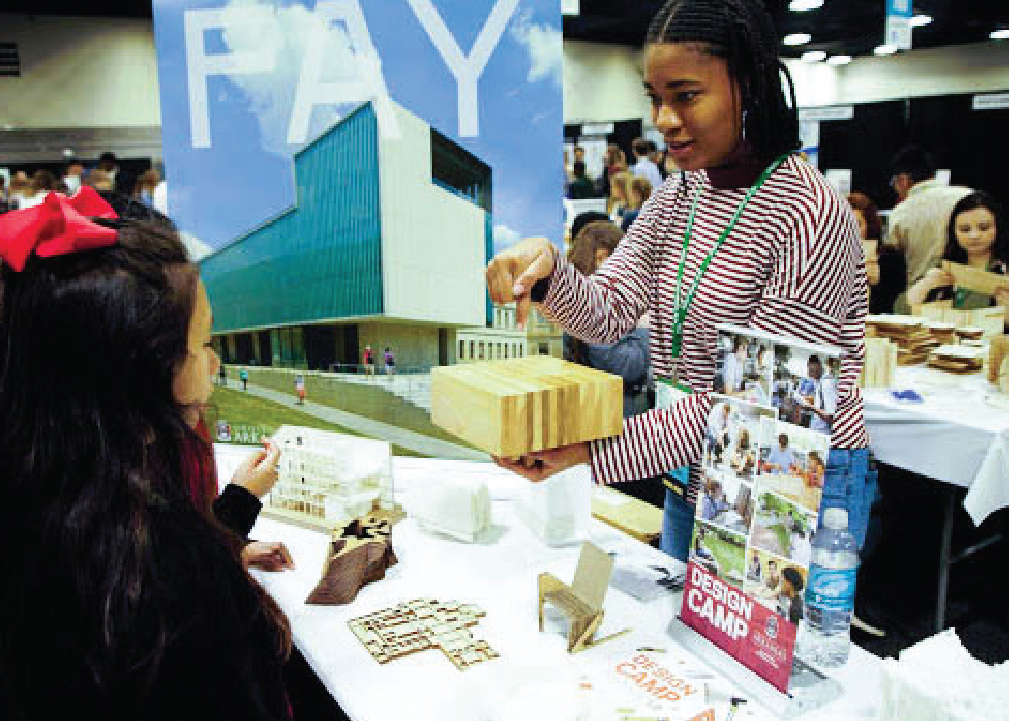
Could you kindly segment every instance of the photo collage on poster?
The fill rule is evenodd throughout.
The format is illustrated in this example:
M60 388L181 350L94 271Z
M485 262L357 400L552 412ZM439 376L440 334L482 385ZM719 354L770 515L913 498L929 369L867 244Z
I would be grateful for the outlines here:
M705 431L701 481L688 561L793 625L801 619L803 599L830 444L830 422L836 406L840 350L810 345L744 328L720 325L714 391Z

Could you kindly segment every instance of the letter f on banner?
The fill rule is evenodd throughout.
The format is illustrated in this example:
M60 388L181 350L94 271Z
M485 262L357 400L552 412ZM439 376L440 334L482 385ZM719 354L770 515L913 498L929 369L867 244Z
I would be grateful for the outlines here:
M458 87L459 136L464 137L475 137L479 135L478 91L477 84L491 55L499 42L508 23L518 7L519 0L497 0L468 57L464 56L457 42L430 0L407 0L418 19L457 81Z
M224 30L255 13L269 15L273 12L269 7L251 6L240 9L212 10L193 10L184 12L184 24L190 109L191 141L192 148L210 148L211 143L208 101L207 78L213 75L231 75L265 73L273 72L275 68L275 51L265 48L259 51L242 51L207 54L205 42L205 32L212 29Z
M365 19L357 0L334 0L317 3L316 12L325 21L314 26L305 51L288 132L287 143L298 144L306 141L312 109L316 105L330 105L374 101L382 137L395 139L399 137L399 128L381 68L381 60L372 42ZM322 80L326 52L327 36L333 22L345 23L357 66L358 80L326 82Z

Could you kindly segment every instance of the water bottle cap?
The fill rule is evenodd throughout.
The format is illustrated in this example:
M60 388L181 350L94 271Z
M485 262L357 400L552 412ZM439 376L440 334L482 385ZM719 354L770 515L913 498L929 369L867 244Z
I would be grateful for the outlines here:
M823 524L827 527L836 530L847 529L848 525L848 514L846 510L841 508L829 508L824 511Z

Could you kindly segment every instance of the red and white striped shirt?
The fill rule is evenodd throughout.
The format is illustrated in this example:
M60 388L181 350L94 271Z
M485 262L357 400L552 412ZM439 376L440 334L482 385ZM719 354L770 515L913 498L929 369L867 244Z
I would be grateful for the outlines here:
M685 319L678 377L696 392L666 410L656 410L624 420L623 435L591 443L591 464L596 482L607 483L650 477L693 463L688 499L696 499L698 472L716 360L717 324L731 323L809 342L838 346L846 352L838 377L838 400L832 427L832 448L865 448L868 444L858 383L865 352L864 331L868 297L864 259L857 224L847 202L805 161L793 154L772 174L752 198L703 276ZM612 256L593 277L585 277L560 257L540 308L572 334L589 342L611 343L627 334L646 310L651 314L651 359L656 377L669 378L674 367L670 349L676 279L691 202L698 187L702 187L685 266L682 295L686 297L699 267L731 219L748 188L715 188L705 170L671 176L649 201Z

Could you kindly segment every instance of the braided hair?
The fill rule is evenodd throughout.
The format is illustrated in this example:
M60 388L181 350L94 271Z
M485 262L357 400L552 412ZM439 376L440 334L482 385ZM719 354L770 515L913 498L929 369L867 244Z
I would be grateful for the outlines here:
M726 60L730 78L738 83L741 92L744 136L760 160L767 161L800 147L799 126L794 86L790 73L778 55L778 36L771 18L760 0L668 0L653 19L647 31L645 46L666 43L699 43L707 54ZM782 76L788 84L788 99L782 83Z

